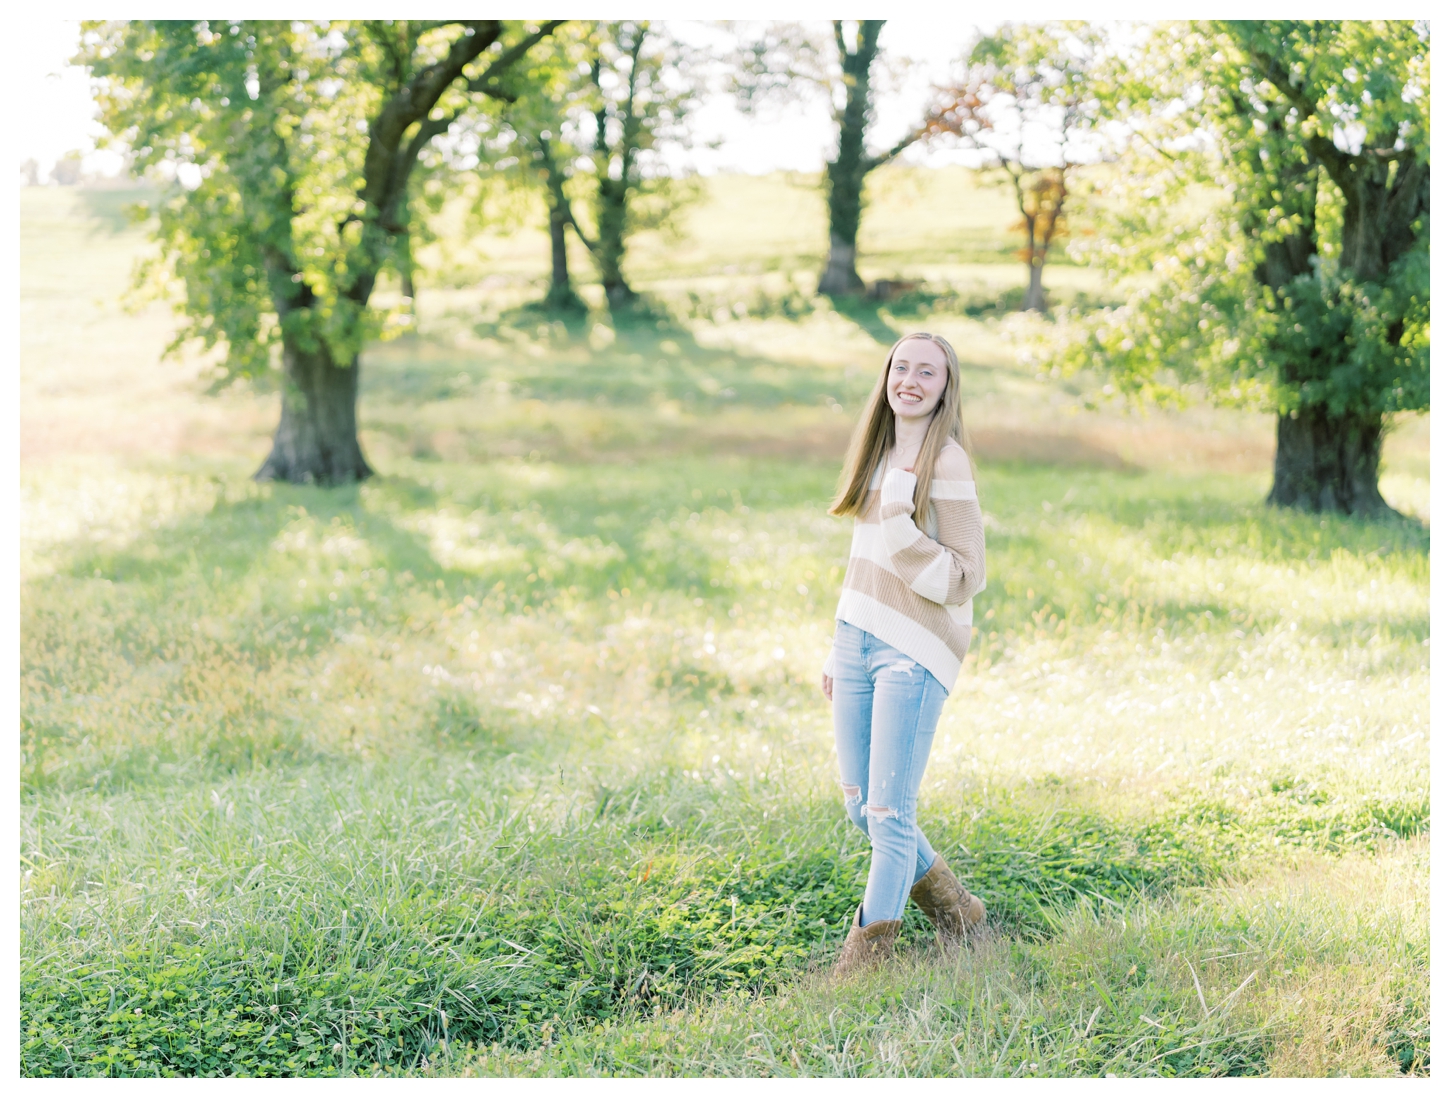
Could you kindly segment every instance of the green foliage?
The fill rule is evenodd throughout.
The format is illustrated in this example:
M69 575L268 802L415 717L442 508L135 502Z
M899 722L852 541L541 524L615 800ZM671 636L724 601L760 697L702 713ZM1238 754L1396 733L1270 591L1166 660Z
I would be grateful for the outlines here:
M579 151L589 159L591 178L587 204L593 225L593 241L584 233L611 305L622 305L633 297L622 271L627 239L644 229L672 229L676 212L701 192L687 179L676 179L657 158L660 145L687 139L686 117L698 104L700 84L691 74L691 52L648 21L615 21L598 23L591 41L586 106L573 121L583 140Z
M1115 191L1116 223L1102 240L1079 244L1134 289L1127 305L1069 319L1055 345L1055 361L1107 370L1130 397L1173 402L1189 386L1200 386L1220 400L1290 413L1303 406L1324 406L1334 416L1374 417L1428 406L1428 32L1414 24L1391 22L1312 22L1177 26L1155 30L1143 49L1122 55L1101 74L1101 94L1142 136ZM1194 134L1207 134L1209 145L1193 146Z
M333 362L349 365L366 343L389 331L389 314L369 305L378 272L397 255L391 239L407 229L407 181L422 147L468 105L467 92L451 85L467 64L501 38L500 23L213 21L91 21L78 59L102 80L101 122L135 151L137 167L167 184L154 209L161 252L137 277L180 280L185 321L171 347L198 339L205 348L226 345L225 369L230 376L258 376L273 364L273 349L282 341L307 353L325 346ZM475 90L498 94L498 72L543 32L521 32L511 51L493 51ZM436 104L442 119L426 117Z
M275 282L300 269L308 284L329 282L340 255L327 241L293 237L294 195L314 160L339 160L344 170L358 165L345 146L329 148L331 138L346 131L316 88L338 53L313 27L269 23L258 26L130 22L87 25L82 59L103 82L101 116L108 129L135 148L138 168L172 176L169 193L155 210L164 254L151 262L152 268L169 260L184 289L189 322L178 334L172 348L195 337L208 348L225 341L232 372L258 374L269 366L269 347L279 336L278 302L296 297L296 291ZM309 189L336 203L339 197L314 183ZM339 114L355 105L344 95ZM304 129L315 134L304 144L300 139Z
M1345 282L1329 285L1313 275L1299 275L1275 299L1266 295L1261 332L1265 356L1284 364L1281 371L1286 383L1280 406L1289 411L1305 405L1325 406L1335 417L1351 414L1383 416L1402 411L1417 411L1429 408L1429 257L1427 245L1395 261L1384 284Z

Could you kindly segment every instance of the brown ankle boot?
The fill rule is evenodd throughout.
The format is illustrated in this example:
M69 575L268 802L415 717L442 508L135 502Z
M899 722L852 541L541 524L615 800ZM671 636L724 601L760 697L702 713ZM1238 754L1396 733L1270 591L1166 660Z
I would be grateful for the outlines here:
M858 905L852 925L839 957L833 969L833 977L840 978L860 970L873 967L891 957L895 939L900 929L902 920L878 920L864 926L860 925L861 910Z
M940 854L938 853L932 867L911 889L910 896L929 918L938 931L938 938L943 944L962 941L971 929L983 920L985 913L984 903L962 886Z

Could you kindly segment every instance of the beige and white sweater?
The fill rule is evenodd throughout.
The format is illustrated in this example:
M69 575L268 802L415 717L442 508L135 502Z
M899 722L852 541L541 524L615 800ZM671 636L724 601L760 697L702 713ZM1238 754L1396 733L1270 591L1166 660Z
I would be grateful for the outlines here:
M865 507L855 520L849 562L835 617L870 633L925 666L949 692L953 687L972 637L972 598L985 588L985 544L983 524L974 481L932 480L926 534L912 521L916 475L896 468L884 473L878 468L869 487ZM834 653L826 658L825 673L832 676Z

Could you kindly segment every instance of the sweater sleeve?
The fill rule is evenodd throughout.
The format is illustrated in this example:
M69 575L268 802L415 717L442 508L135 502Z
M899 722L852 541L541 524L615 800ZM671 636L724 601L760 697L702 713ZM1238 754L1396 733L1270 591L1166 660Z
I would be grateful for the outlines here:
M944 606L962 606L985 587L985 543L982 519L973 481L934 482L933 501L937 516L938 538L933 541L912 522L916 476L902 469L888 470L881 485L880 507L882 536L893 570L915 593Z

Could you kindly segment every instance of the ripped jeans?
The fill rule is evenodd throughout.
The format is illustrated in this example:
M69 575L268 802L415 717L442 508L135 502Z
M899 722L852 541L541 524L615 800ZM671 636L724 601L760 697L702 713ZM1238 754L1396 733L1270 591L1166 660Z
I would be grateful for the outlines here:
M872 847L872 859L860 918L863 923L901 918L912 886L931 868L936 855L916 822L917 795L947 691L929 671L893 647L853 625L838 620L834 642L833 671L833 714L842 785L848 817L869 836Z

